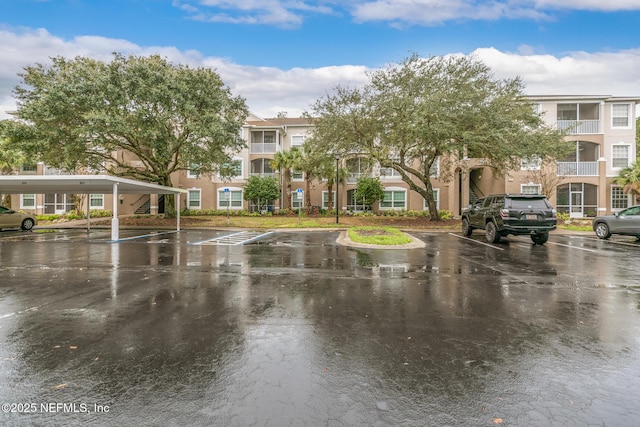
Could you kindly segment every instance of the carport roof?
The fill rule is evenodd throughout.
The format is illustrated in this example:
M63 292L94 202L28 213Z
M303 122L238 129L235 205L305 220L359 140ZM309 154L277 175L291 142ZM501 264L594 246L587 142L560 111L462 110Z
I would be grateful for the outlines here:
M105 175L8 175L0 177L0 193L9 194L14 193L63 193L96 194L112 193L114 184L117 184L117 193L122 194L172 194L187 193L187 190L123 178Z

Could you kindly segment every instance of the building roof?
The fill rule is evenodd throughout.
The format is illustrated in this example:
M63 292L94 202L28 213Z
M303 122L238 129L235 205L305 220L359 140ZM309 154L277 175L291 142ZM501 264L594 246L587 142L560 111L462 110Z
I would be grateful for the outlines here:
M559 95L525 95L524 98L531 100L561 100L565 101L590 100L595 100L609 102L631 102L640 103L640 96L625 96L599 95Z
M117 184L117 193L122 194L172 194L187 193L187 190L159 185L130 179L105 175L2 175L0 179L0 193L9 194L38 194L47 193L90 194L105 194L112 193L114 184Z
M308 118L299 117L297 118L271 118L260 120L247 120L246 123L247 125L257 127L275 127L298 126L308 126L312 124Z

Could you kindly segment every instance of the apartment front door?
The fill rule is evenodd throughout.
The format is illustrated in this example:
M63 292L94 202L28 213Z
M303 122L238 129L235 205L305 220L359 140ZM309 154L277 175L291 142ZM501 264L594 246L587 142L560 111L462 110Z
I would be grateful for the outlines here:
M583 192L581 189L577 191L572 188L570 195L570 218L582 218L584 214L583 197Z

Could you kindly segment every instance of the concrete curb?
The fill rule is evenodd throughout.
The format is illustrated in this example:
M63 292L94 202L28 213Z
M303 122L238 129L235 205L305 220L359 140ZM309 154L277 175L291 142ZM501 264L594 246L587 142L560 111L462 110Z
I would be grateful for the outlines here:
M407 244L399 245L380 245L366 244L355 242L350 239L346 230L340 232L340 234L336 241L339 244L345 246L361 248L382 249L414 249L423 248L427 245L422 241L407 233L404 234L411 238L412 242Z

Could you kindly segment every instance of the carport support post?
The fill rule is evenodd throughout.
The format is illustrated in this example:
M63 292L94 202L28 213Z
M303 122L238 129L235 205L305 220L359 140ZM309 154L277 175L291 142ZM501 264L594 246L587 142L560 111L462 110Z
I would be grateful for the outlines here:
M117 213L118 205L118 183L114 181L113 186L113 215L111 223L111 241L115 241L119 240L119 230L118 211Z
M176 193L177 203L177 213L176 220L177 218L177 223L176 227L177 227L176 231L180 231L180 204L181 202L180 193Z
M91 231L90 230L90 194L88 193L86 194L87 206L86 210L87 226L87 232Z

